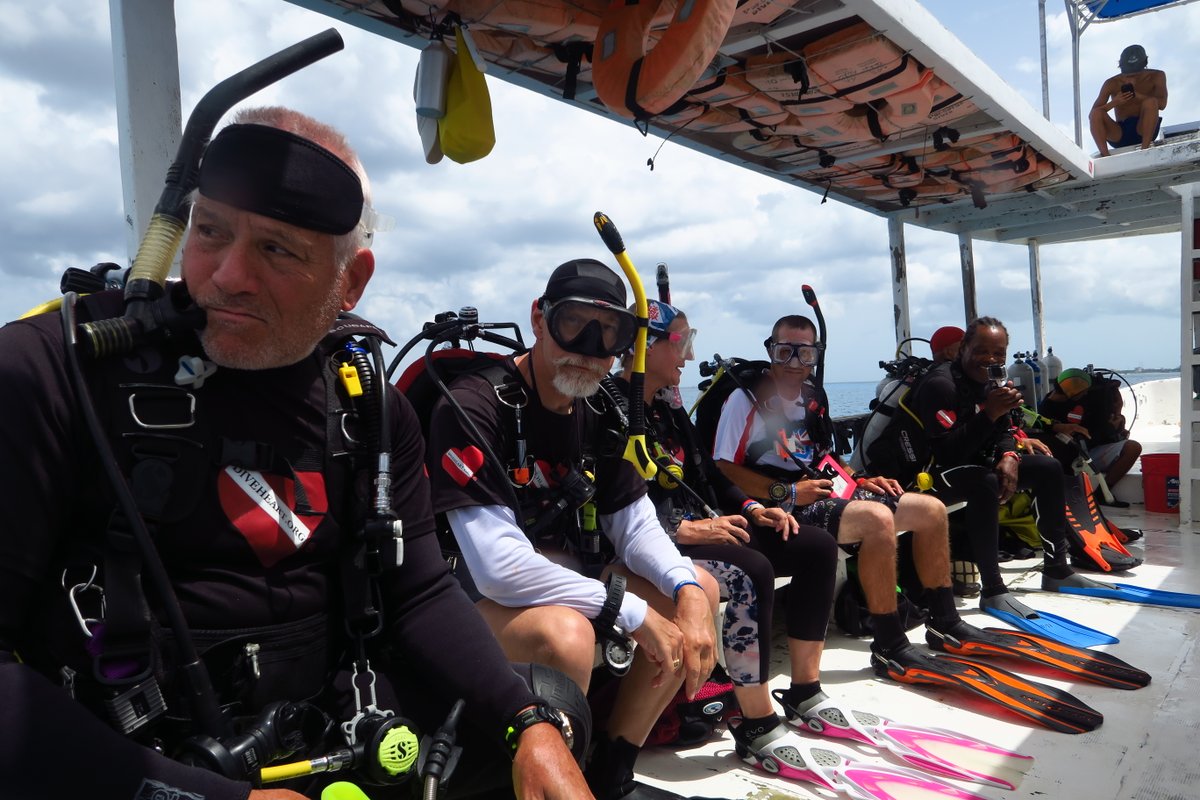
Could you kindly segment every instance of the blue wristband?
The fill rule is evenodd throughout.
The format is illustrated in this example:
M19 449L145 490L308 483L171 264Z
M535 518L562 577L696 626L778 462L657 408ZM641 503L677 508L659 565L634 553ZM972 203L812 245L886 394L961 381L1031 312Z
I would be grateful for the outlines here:
M672 595L672 601L677 602L678 595L681 589L686 586L694 586L702 589L701 585L695 580L688 579L680 582L674 587Z

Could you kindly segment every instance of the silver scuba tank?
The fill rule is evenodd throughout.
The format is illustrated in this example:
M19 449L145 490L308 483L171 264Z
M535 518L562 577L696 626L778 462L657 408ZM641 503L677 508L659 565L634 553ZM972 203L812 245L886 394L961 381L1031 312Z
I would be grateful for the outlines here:
M1040 359L1036 351L1031 351L1027 354L1026 361L1032 371L1033 376L1031 392L1025 393L1025 404L1031 407L1036 408L1041 399L1044 395L1044 386L1042 378L1042 371Z
M1054 383L1062 372L1063 367L1063 363L1061 359L1054 355L1052 346L1047 349L1047 355L1043 362L1043 380L1046 395L1052 390Z
M1015 353L1014 361L1008 368L1008 375L1015 388L1027 398L1032 390L1033 382L1033 370L1025 360L1025 353Z
M850 461L853 471L860 471L866 469L866 449L881 435L893 418L900 402L907 392L910 382L903 379L890 378L880 382L876 392L877 403L863 432L856 442Z

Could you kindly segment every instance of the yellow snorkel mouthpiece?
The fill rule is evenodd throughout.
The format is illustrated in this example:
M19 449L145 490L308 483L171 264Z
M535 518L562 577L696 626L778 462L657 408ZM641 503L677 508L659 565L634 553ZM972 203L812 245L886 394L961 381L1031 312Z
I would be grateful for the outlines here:
M635 341L633 366L630 379L631 395L630 421L628 439L623 457L634 466L643 479L649 480L654 477L658 469L648 450L645 434L645 408L644 403L645 359L647 347L648 319L648 303L642 283L637 271L627 253L621 236L612 221L602 212L595 212L594 223L604 243L614 255L634 293L637 330Z

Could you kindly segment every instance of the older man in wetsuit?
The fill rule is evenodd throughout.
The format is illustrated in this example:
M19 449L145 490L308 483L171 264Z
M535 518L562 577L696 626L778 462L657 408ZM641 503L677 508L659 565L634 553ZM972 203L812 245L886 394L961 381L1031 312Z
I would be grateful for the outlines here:
M1126 147L1140 143L1141 149L1148 149L1158 132L1161 121L1159 114L1167 106L1167 89L1165 72L1147 68L1148 58L1142 45L1131 45L1122 51L1119 61L1121 73L1106 79L1089 114L1090 128L1101 158L1109 155L1109 147ZM1108 114L1115 110L1115 119Z

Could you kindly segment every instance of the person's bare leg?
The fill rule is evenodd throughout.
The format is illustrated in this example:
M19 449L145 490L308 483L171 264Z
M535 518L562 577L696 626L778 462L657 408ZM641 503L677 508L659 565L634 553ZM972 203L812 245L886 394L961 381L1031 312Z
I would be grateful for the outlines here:
M1104 472L1105 480L1111 490L1116 483L1128 473L1142 453L1142 447L1139 442L1132 440L1126 440L1121 452L1111 465Z
M870 501L851 501L843 512L839 527L838 540L841 544L861 543L858 555L859 579L863 589L869 611L873 614L892 614L897 610L896 589L896 542L894 522L891 510L882 503Z
M1142 101L1138 124L1138 132L1141 137L1141 149L1147 149L1151 146L1159 120L1159 108L1157 100L1153 98L1148 98Z
M948 523L945 505L939 500L931 496L914 493L905 493L901 498L895 517L896 530L909 530L914 533L913 550L918 575L923 586L928 589L951 587L949 556Z
M1093 108L1089 114L1089 121L1090 129L1100 157L1109 156L1108 141L1119 141L1121 137L1121 128L1105 111Z
M507 657L513 662L534 662L553 667L565 673L586 693L589 687L595 652L594 630L590 621L577 611L561 606L541 606L525 608L509 608L484 598L477 603L477 607L499 642Z
M630 670L620 681L616 700L609 719L606 735L611 739L621 738L640 748L663 710L682 684L683 672L668 675L658 688L650 686L659 668L639 649ZM668 619L674 617L675 609L671 598L665 596L647 581L622 569L621 573L627 577L627 591L645 599L651 607Z

